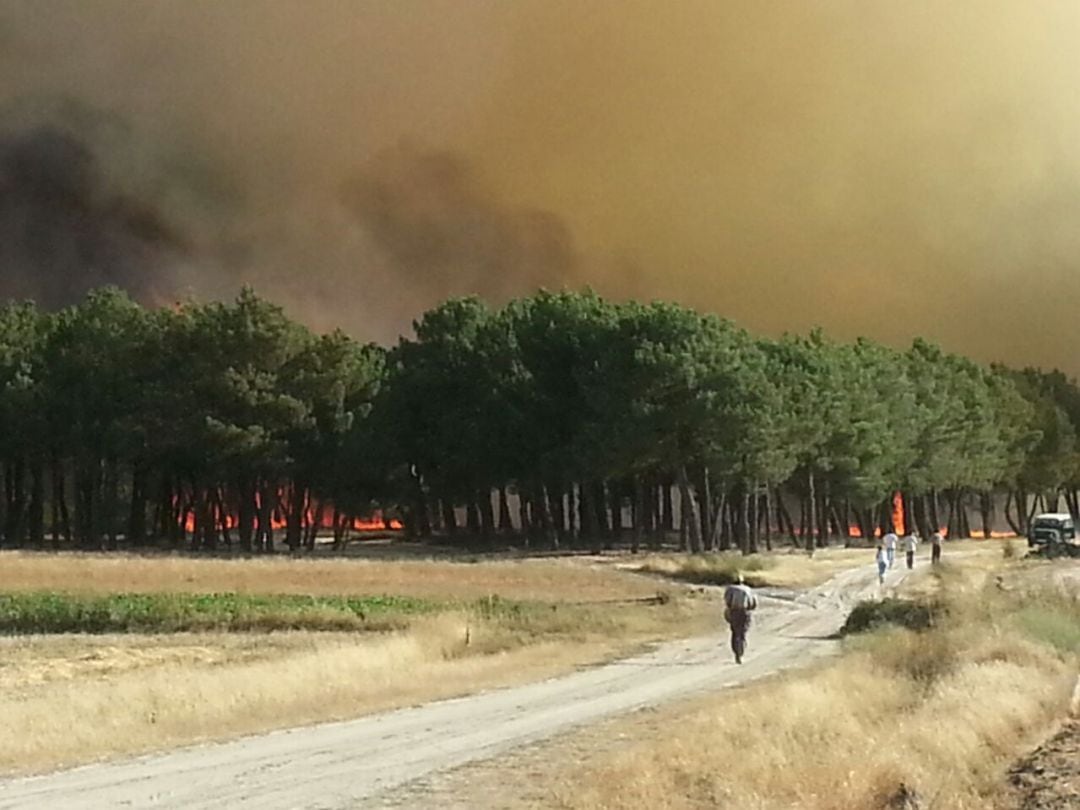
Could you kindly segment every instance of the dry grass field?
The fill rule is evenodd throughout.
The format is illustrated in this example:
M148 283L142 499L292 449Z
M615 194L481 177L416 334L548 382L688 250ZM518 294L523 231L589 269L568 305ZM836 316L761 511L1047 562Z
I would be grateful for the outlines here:
M624 576L605 567L579 564L572 559L529 559L509 561L458 562L435 560L292 559L285 557L237 559L199 559L182 556L152 556L0 552L0 592L53 590L82 593L149 592L306 594L335 596L381 594L437 599L472 599L494 595L521 600L585 602L647 597L656 594L656 584L644 579Z
M401 627L385 633L290 632L0 636L0 716L20 733L0 737L0 770L24 772L314 722L354 717L363 713L539 679L611 658L653 640L692 635L714 629L719 616L713 598L662 580L655 568L651 577L621 568L657 562L620 557L499 561L286 559L202 560L176 556L113 556L0 553L0 593L214 593L344 595L396 595L448 603L444 610L401 617ZM868 551L836 549L806 556L781 553L761 564L773 581L789 585L817 582L848 566L865 564ZM463 609L462 604L493 597L533 603L530 610L482 613ZM672 597L656 602L658 589Z
M1007 784L1009 767L1055 728L1068 709L1080 658L1080 607L1076 590L1064 592L1057 587L1069 572L1056 564L1004 560L1002 544L970 543L940 575L914 579L899 596L946 599L950 614L932 630L918 633L892 628L847 639L842 657L722 692L616 718L501 758L498 763L478 763L446 776L440 784L447 808L486 807L490 810L619 810L646 807L668 810L699 810L705 807L819 810L1012 810L1019 806Z
M1033 583L1033 572L1047 582L1052 572L1022 563L1015 571L994 567L985 556L970 567L956 566L944 579L951 618L924 634L894 629L850 640L846 654L836 662L700 702L677 712L637 719L638 728L613 726L605 733L646 740L579 765L567 776L552 775L546 803L571 810L613 810L643 807L682 810L705 807L828 810L905 807L984 808L996 806L1007 766L1067 713L1080 651L1080 609L1075 597Z
M24 772L314 722L354 717L363 713L539 679L610 658L651 641L702 632L716 620L710 602L674 587L665 588L669 598L657 602L657 582L625 572L562 560L462 563L442 561L270 560L197 560L188 558L0 553L0 592L52 592L88 594L181 592L208 593L363 595L388 594L446 602L446 609L400 617L401 628L381 633L287 632L265 633L73 634L0 637L0 716L19 733L0 737L0 770ZM523 609L466 610L461 605L491 598L524 601Z

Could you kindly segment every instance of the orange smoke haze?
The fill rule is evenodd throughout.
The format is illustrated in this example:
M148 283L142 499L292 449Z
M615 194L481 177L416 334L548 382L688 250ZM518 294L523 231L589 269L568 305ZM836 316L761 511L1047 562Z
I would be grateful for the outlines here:
M1079 5L1067 0L917 0L901 3L710 0L517 0L287 1L0 0L0 108L6 122L57 115L87 135L102 163L102 177L183 237L162 281L145 287L156 297L230 295L246 280L318 328L341 324L362 338L393 339L424 308L451 294L481 293L498 302L538 286L589 285L608 295L672 298L771 334L822 325L841 338L864 334L901 346L917 333L979 359L1079 369L1070 339L1080 292L1080 100ZM99 113L110 126L86 125Z

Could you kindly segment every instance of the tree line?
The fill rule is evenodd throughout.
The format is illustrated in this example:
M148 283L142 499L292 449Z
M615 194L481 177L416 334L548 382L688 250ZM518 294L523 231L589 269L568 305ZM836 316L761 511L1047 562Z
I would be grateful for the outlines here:
M904 352L863 339L836 343L820 332L774 340L755 337L725 320L670 303L611 302L589 292L540 292L493 310L477 298L452 299L423 314L410 337L391 348L359 343L343 333L315 334L248 289L231 303L186 303L173 308L145 309L117 289L104 288L60 312L43 312L30 302L9 302L0 309L0 545L95 549L155 545L269 551L281 539L293 551L312 546L320 529L342 542L359 519L379 513L416 537L459 535L473 540L569 547L657 545L674 532L689 551L737 548L750 553L781 538L811 549L854 531L866 537L893 525L894 492L903 493L904 522L927 535L939 526L958 536L992 529L998 511L1019 534L1037 508L1080 510L1080 388L1062 372L985 367L918 339Z

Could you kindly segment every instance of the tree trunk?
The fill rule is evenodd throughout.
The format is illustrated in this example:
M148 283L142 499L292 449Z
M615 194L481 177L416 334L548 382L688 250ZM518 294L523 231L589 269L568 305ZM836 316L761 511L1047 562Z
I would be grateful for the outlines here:
M727 534L724 529L727 505L727 489L722 489L717 500L717 505L712 523L713 529L713 534L710 539L709 546L710 551L726 550L725 546L728 541Z
M566 544L567 536L567 526L566 503L563 488L559 483L551 482L546 487L550 498L553 529L557 547Z
M539 522L545 544L552 548L557 549L559 548L557 535L554 530L553 521L548 490L542 483L538 491L539 498Z
M772 506L771 487L766 486L764 494L765 503L763 516L764 518L764 539L766 550L772 552L772 528L771 524Z
M307 491L305 485L298 481L293 480L286 506L286 543L290 551L294 554L298 552L301 546L303 525Z
M644 525L646 518L646 499L645 494L646 490L643 481L642 475L638 473L633 476L632 517L632 524L631 553L638 553L643 539Z
M1063 492L1063 496L1068 510L1075 520L1080 509L1078 509L1077 495L1077 491L1067 487Z
M439 500L447 535L452 536L456 535L458 527L457 522L456 511L453 504L445 498Z
M609 542L605 545L609 548L616 547L621 543L623 530L622 487L621 482L613 480L605 483L606 502L610 518Z
M277 502L279 495L277 484L266 481L261 489L258 510L258 524L256 536L256 552L271 553L275 552L274 539L273 512L277 509Z
M611 517L608 510L607 493L607 489L604 480L599 480L592 483L592 496L600 533L603 541L603 545L609 545L612 531L611 522Z
M44 521L45 509L45 472L43 459L35 458L32 463L30 471L31 481L30 499L28 513L28 525L30 542L37 548L43 548L45 541Z
M663 522L662 526L665 533L674 531L674 517L673 484L670 479L665 479L661 484L661 491L663 518Z
M970 520L966 500L966 492L962 489L958 491L957 502L960 528L962 537L967 538L971 536Z
M498 524L498 529L501 534L508 537L513 535L514 531L510 510L506 485L504 484L498 488L499 503Z
M333 543L332 548L336 551L344 550L345 544L345 539L348 523L347 516L343 515L335 505L333 509L332 519L333 523Z
M311 524L308 528L305 539L305 549L312 553L315 549L318 533L322 525L325 514L325 502L321 497L317 503Z
M118 546L117 540L118 532L119 504L119 469L118 460L113 456L109 456L106 460L103 473L103 508L102 513L104 525L104 533L107 539L107 549L116 550Z
M416 465L410 465L409 472L414 519L414 529L421 538L429 538L432 533L432 528L427 495L423 483L422 476L418 473Z
M239 495L238 512L238 535L240 548L242 553L252 553L255 525L256 509L254 485L246 479L241 479L238 488Z
M690 487L689 478L685 464L681 464L678 468L677 475L677 480L681 498L681 515L680 524L687 529L687 549L692 553L701 553L700 520L695 499Z
M930 499L930 518L935 529L939 529L947 524L941 522L940 513L938 492L936 488L931 490Z
M132 497L130 506L127 512L127 529L125 533L127 537L127 544L140 546L146 544L146 510L149 499L146 482L148 474L146 467L140 463L136 463L132 469Z
M703 464L700 478L701 482L700 492L701 496L700 501L701 535L708 543L708 550L713 550L712 543L713 534L712 523L712 506L713 502L709 466Z
M147 471L141 463L135 463L132 468L131 485L131 495L126 532L126 538L128 546L142 546L145 542L147 531L146 513L148 500L146 483Z
M26 499L25 485L26 467L24 460L20 457L4 466L4 480L6 511L4 530L4 541L8 547L22 546L25 521Z
M600 532L594 488L587 484L582 484L580 488L579 501L579 518L584 536L583 540L592 548L598 547L600 542L599 536Z
M951 492L946 492L946 501L948 509L946 521L947 533L949 537L958 537L958 529L955 518L956 508L956 501Z
M566 535L568 547L578 548L581 535L580 526L580 510L578 500L579 486L571 480L566 487L566 514L567 530Z
M655 550L660 549L663 539L662 516L662 495L660 486L656 481L655 477L651 477L647 486L648 508L648 523L647 530L649 534L650 547Z
M806 548L810 556L812 556L817 544L816 532L817 522L817 496L813 471L812 469L807 472L808 494L808 531L807 535Z
M492 502L492 492L489 487L485 487L477 491L477 500L479 508L481 528L481 536L491 543L495 536L495 517Z
M786 531L792 546L798 546L798 541L796 531L792 518L785 503L783 490L778 488L776 493L777 521L780 526L781 531L785 531L784 527L786 523Z
M743 554L749 554L752 549L753 539L751 534L752 530L751 514L751 500L750 489L745 481L741 483L742 491L742 495L740 507L740 526L739 533L740 549Z
M991 491L984 491L980 493L980 511L982 523L984 539L989 539L992 535L993 510L994 506L993 501L993 495Z
M528 502L527 491L520 483L518 486L518 520L522 536L528 544L532 529L528 509Z
M50 463L50 479L52 491L51 504L51 545L54 550L58 550L60 546L61 529L62 519L60 509L61 502L64 498L63 476L60 461L55 450L51 452Z

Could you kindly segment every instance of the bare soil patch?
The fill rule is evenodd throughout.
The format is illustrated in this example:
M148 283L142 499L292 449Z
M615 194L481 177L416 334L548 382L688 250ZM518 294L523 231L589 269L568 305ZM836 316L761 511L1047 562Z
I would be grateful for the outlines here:
M1008 804L1009 810L1073 810L1080 806L1080 721L1074 720L1065 725L1060 731L1036 749L1032 754L1021 761L1010 770L1009 779L1013 793Z

